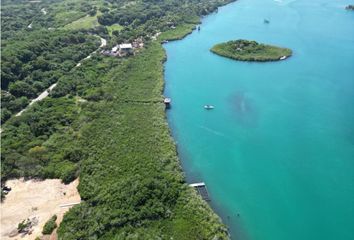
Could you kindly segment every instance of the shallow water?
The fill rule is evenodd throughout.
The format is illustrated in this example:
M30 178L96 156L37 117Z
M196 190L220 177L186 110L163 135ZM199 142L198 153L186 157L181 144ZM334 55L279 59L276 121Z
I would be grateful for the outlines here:
M166 95L172 98L172 107L168 112L168 117L179 151L188 182L205 181L212 199L211 204L230 229L233 239L262 240L336 239L345 240L354 239L354 43L354 12L343 10L350 1L314 0L273 1L269 0L240 0L221 8L216 13L204 18L200 33L195 31L183 40L165 44L168 60L165 65ZM265 43L291 48L295 54L286 61L266 63L250 63L233 61L213 54L208 50L216 43L240 38L250 39ZM202 107L206 104L213 104L215 109L207 111ZM270 20L270 24L262 23L265 18Z

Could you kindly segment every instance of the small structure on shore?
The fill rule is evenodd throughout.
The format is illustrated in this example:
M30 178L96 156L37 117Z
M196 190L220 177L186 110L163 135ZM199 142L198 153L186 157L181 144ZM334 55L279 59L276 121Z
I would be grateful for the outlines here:
M171 102L171 98L164 98L164 101L163 101L166 107L166 108L170 108Z
M201 183L194 183L189 185L190 187L194 187L198 193L203 199L203 200L207 201L211 201L210 200L207 190L206 186L204 182L199 182Z

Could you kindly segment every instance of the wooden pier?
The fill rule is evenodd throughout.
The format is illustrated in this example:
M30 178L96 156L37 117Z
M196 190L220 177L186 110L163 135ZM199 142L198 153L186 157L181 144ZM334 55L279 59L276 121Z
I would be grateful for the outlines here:
M203 200L207 201L211 201L210 200L206 186L204 182L199 182L201 183L194 183L189 185L190 187L194 187L198 193L203 199Z
M171 104L171 98L164 98L164 104L169 105Z
M168 97L164 98L164 101L163 101L166 107L166 109L169 109L171 106L171 98L166 98Z

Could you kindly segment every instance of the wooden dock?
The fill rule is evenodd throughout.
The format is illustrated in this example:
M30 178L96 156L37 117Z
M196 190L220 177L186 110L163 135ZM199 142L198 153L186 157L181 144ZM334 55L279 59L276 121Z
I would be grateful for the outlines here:
M209 195L205 184L204 182L199 182L201 183L194 183L189 185L190 187L194 187L198 193L203 199L203 200L208 201L210 201Z

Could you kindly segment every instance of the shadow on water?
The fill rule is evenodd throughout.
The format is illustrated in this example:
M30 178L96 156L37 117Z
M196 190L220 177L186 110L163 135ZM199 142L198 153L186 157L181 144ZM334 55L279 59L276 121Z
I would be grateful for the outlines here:
M256 127L258 123L258 119L259 115L256 106L251 97L247 95L247 92L241 91L236 91L236 92L229 96L228 99L229 104L231 108L233 117L234 117L239 124L246 127Z

